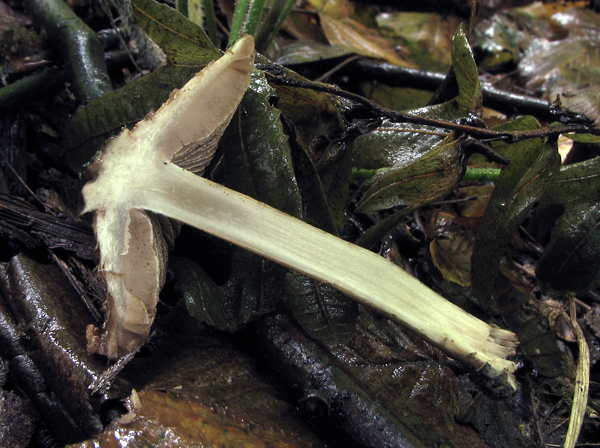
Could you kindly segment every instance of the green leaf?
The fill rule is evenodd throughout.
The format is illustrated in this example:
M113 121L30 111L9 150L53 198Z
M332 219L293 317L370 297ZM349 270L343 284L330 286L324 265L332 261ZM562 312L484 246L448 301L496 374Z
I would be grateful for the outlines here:
M583 134L573 133L571 134L562 134L566 137L576 142L590 144L596 144L600 143L600 137L599 135L589 134L581 133Z
M378 128L367 134L357 137L353 144L353 158L355 167L367 169L378 169L383 167L406 166L415 161L429 151L448 136L448 132L431 126L425 126L413 124L402 124L385 121ZM421 110L419 115L429 116Z
M295 217L301 217L301 199L292 164L292 157L287 135L284 133L279 110L270 104L269 100L274 91L267 82L262 72L255 71L251 77L251 84L221 141L222 158L218 168L213 171L213 176L221 183L231 188L251 196Z
M236 248L232 254L229 278L224 285L217 285L200 265L184 257L171 257L170 265L175 273L177 281L177 288L181 291L187 311L196 319L220 330L233 332L241 328L259 316L272 311L279 300L285 269L246 251Z
M311 337L325 343L343 343L348 341L354 334L358 312L358 306L357 302L345 296L329 285L317 281L299 273L289 272L286 278L284 301L285 305L290 309L295 319Z
M540 202L552 204L565 205L571 205L584 202L587 203L594 201L600 200L600 157L596 157L585 161L562 166L559 173L549 184Z
M454 36L452 42L452 58L454 71L459 88L459 94L456 100L462 109L468 112L477 112L481 110L482 94L478 71L474 58L465 33L465 25L461 23Z
M543 194L545 188L559 170L560 160L555 143L540 139L533 139L514 143L502 143L495 146L496 150L511 160L510 164L503 168L487 208L481 225L478 231L472 257L471 281L475 294L485 302L491 297L505 247L511 237L525 218L533 205ZM539 128L539 124L533 117L524 117L500 126L494 129L509 131L525 131Z
M552 233L550 242L545 249L536 269L536 277L544 285L559 291L566 291L578 293L584 292L597 287L600 268L600 205L588 202L568 207L558 221Z
M459 141L454 137L448 137L446 132L433 127L405 124L385 124L369 134L358 138L355 143L355 164L360 168L378 169L370 160L379 160L388 164L393 162L393 167L385 172L380 173L361 186L362 197L357 206L358 212L368 212L402 205L420 207L448 194L460 180L464 172L466 162L459 151ZM464 31L464 25L457 30L452 42L452 53L453 65L459 89L458 97L448 102L411 111L411 115L425 116L450 121L455 121L474 113L480 113L482 96L476 65Z
M227 331L234 331L239 328L237 321L233 318L229 303L225 300L225 289L219 287L211 277L199 265L184 257L170 257L169 264L175 274L177 281L176 286L181 293L188 313L197 320L219 329Z
M311 158L308 149L296 144L293 153L293 161L299 187L302 194L302 200L303 210L302 219L306 222L327 232L337 235L338 230L338 226L340 219L334 219L328 201L327 197L316 167Z
M415 161L406 165L393 167L388 170L380 172L361 186L361 198L357 205L356 210L362 213L400 206L423 206L448 194L453 189L463 176L465 168L465 161L460 148L460 141L452 136Z
M600 157L564 166L550 184L541 199L543 203L562 205L566 208L552 232L551 240L545 249L536 269L536 276L543 285L561 291L584 292L595 287L599 280L598 275L600 268L600 236L597 229L600 224L600 210L596 203L600 198Z
M221 53L214 46L202 28L191 21L174 9L153 0L131 0L133 14L141 27L149 36L165 53L169 65L196 66L204 65L219 57Z

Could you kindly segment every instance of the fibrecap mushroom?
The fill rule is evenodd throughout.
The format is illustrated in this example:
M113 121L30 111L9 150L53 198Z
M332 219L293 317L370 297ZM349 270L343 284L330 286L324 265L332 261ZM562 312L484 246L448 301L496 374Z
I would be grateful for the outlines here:
M358 301L379 311L421 336L453 357L479 369L484 369L492 377L504 376L512 387L516 387L512 374L517 365L505 358L515 353L516 335L481 321L445 299L383 257L345 241L253 199L208 180L200 176L213 155L219 139L239 104L249 84L249 75L253 71L254 49L252 36L244 36L219 59L200 72L181 89L174 92L165 104L130 130L126 129L110 141L94 163L96 178L84 187L85 212L95 211L95 227L100 253L100 269L106 280L108 291L107 322L102 335L91 327L87 333L90 349L113 359L126 355L139 347L147 339L154 316L159 293L164 283L167 249L163 229L168 229L167 217L193 226L330 285Z

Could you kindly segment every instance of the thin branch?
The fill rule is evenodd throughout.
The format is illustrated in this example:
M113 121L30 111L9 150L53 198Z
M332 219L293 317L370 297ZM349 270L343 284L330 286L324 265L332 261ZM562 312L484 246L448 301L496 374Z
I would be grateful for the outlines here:
M264 70L272 84L309 89L326 93L349 99L358 104L366 106L369 115L386 118L393 122L427 125L462 133L475 137L491 140L500 140L513 142L537 138L545 138L567 133L584 133L596 135L600 135L600 128L586 124L577 124L547 127L529 131L505 132L437 119L429 117L391 110L380 106L360 95L349 92L332 85L303 81L282 77L270 72L275 67L264 64L257 64L258 68Z
M24 4L36 23L45 29L51 41L64 57L64 62L75 93L82 103L85 104L99 97L113 89L106 67L103 48L97 36L71 9L63 0L24 0Z

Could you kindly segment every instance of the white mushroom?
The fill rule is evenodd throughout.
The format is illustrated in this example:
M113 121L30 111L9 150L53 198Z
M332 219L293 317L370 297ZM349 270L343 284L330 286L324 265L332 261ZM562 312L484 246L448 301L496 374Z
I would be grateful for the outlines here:
M101 255L101 271L105 276L109 293L108 319L103 337L90 331L90 343L98 352L115 359L136 349L147 337L164 277L166 251L154 214L171 218L200 229L330 285L358 301L379 311L418 334L453 357L477 368L486 368L491 376L505 375L513 388L515 364L505 358L514 353L516 338L513 333L487 324L454 305L384 258L309 225L264 204L199 176L210 160L219 138L229 122L249 84L249 76L253 69L254 48L252 37L244 36L221 58L206 68L179 90L156 112L137 124L133 131L126 130L110 141L95 163L97 177L84 187L85 211L96 211L95 228Z

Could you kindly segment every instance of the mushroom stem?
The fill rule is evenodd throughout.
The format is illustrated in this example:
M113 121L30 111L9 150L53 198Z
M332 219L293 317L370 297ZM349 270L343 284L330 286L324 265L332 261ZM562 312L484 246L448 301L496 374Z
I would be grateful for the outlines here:
M517 338L513 333L486 324L443 298L398 267L376 254L340 239L242 194L198 176L213 156L216 145L249 85L249 76L253 69L254 49L252 36L244 36L220 58L200 72L153 114L149 115L132 130L125 129L110 141L94 163L96 178L84 186L85 212L96 210L95 227L101 255L100 266L107 282L108 299L106 332L100 337L92 326L88 334L88 342L92 350L114 359L134 351L146 338L153 320L159 292L164 281L165 243L148 211L186 223L330 285L366 305L376 309L410 329L450 355L495 377L503 376L512 388L516 388L513 375L516 365L504 358L514 353Z
M515 388L513 375L516 365L504 358L514 353L516 338L513 333L490 325L469 314L436 293L403 270L379 255L345 241L251 198L193 174L173 164L161 165L149 187L139 193L131 205L170 217L207 232L332 286L363 304L373 308L402 324L451 356L477 368L487 367L491 376L507 375L509 384Z

